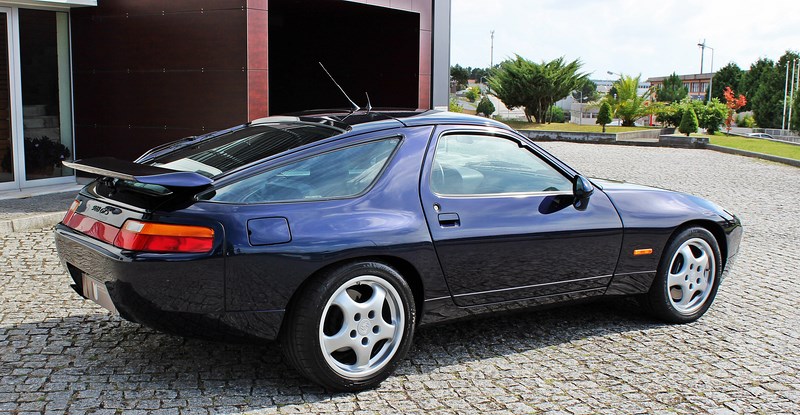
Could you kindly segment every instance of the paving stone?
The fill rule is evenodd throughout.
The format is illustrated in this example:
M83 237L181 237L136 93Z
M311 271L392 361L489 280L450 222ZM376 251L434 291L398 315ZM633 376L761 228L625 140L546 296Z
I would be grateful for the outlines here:
M688 325L662 325L643 314L632 301L618 300L486 318L418 330L412 350L393 375L376 390L352 394L330 394L305 380L286 365L276 344L227 344L179 338L124 321L74 294L58 261L51 231L45 230L0 234L0 413L86 414L281 414L302 413L410 414L495 413L607 414L628 413L667 414L800 413L800 313L796 310L800 293L800 204L794 191L800 181L800 169L713 151L555 143L541 145L586 175L664 187L705 197L739 215L745 224L745 234L735 268L721 286L714 305L703 319Z

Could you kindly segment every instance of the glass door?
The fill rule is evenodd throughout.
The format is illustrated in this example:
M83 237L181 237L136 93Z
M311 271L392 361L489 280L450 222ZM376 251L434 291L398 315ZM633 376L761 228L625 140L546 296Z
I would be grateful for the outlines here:
M12 122L11 99L10 54L11 46L9 31L11 14L9 9L0 8L0 190L18 188L14 153L15 147L12 138Z
M73 171L62 166L61 161L71 159L73 152L72 106L69 40L69 13L43 10L18 9L19 45L19 72L21 80L22 124L24 156L24 173L23 187L54 183L61 181L51 179L73 176Z

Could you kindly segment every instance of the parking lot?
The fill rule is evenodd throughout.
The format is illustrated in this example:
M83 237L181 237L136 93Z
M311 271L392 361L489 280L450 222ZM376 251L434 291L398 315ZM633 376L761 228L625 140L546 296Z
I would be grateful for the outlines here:
M641 313L632 301L617 300L482 319L420 329L409 356L379 389L355 394L330 394L305 380L285 364L277 345L223 344L164 335L112 316L96 305L82 300L68 287L69 279L58 263L50 230L0 235L0 413L201 414L282 413L551 413L555 414L630 413L800 413L800 213L800 169L759 160L708 151L546 142L543 146L586 175L623 180L689 192L707 198L738 214L745 225L744 238L735 268L721 286L716 302L707 315L693 324L678 326L661 325Z

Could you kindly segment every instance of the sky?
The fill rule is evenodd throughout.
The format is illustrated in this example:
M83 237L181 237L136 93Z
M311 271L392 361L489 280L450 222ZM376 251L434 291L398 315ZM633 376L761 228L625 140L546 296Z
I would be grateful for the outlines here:
M642 80L656 76L700 73L701 49L697 44L705 40L707 46L714 48L714 71L733 61L745 70L761 56L776 60L788 50L800 51L800 0L696 0L452 0L451 65L488 67L490 62L490 31L494 30L494 64L518 54L533 61L551 60L563 56L568 60L580 59L584 64L582 71L590 73L590 79L617 79L617 75L608 75L607 71L635 76L641 74ZM711 50L706 48L703 73L711 71Z

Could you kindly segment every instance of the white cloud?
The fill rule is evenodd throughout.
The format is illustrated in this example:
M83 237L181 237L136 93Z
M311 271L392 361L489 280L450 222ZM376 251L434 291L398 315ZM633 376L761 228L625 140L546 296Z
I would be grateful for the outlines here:
M669 74L674 71L683 74L700 72L700 49L696 44L704 39L714 50L714 69L719 68L732 61L745 68L762 56L776 60L787 50L800 50L800 1L762 0L758 2L739 0L716 0L696 1L674 0L651 1L621 0L497 0L493 2L474 0L452 0L452 33L451 62L467 66L488 66L490 57L490 31L495 30L494 59L496 63L517 53L529 59L539 61L564 56L568 59L582 59L586 72L592 72L594 78L611 78L605 71L621 72L635 75L641 73L644 78ZM706 50L705 73L710 70L711 50Z

